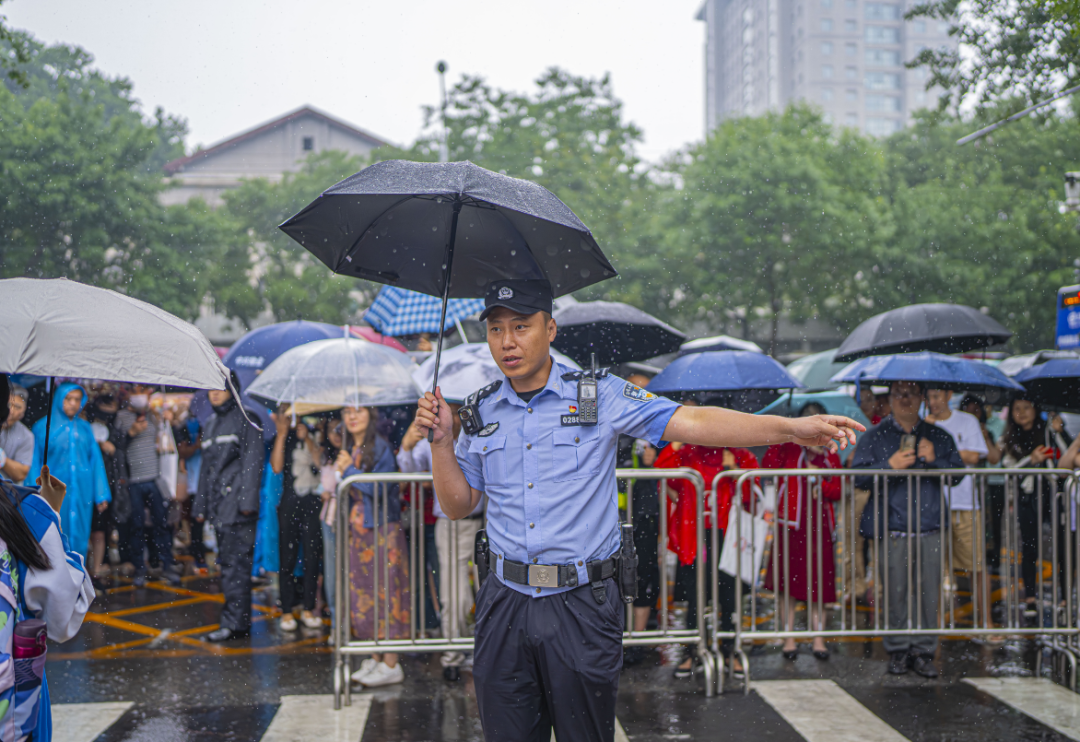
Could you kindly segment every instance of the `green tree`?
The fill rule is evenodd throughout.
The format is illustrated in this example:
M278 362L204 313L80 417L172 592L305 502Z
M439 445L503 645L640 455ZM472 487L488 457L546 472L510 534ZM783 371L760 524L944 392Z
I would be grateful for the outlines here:
M370 283L333 274L307 251L276 227L313 200L328 187L363 168L366 163L360 158L336 151L325 151L310 156L298 173L286 173L279 183L257 178L247 181L238 188L225 194L223 214L253 241L252 274L258 282L260 294L279 320L300 318L335 323L353 321L373 297L377 287ZM247 321L252 314L238 309L234 314Z
M466 76L449 91L447 120L449 160L468 160L497 172L537 182L552 191L572 209L592 231L602 249L619 271L638 259L637 241L647 214L641 206L654 189L635 150L643 135L636 125L624 120L621 101L616 97L610 77L588 78L552 67L537 80L535 88L525 93L498 90L476 76ZM387 148L376 153L379 160L397 158L437 162L443 136L437 108L425 111L429 131L406 150ZM582 297L621 297L626 283L615 279L583 291Z
M131 84L123 78L110 79L91 69L92 57L76 47L45 47L20 32L11 32L25 41L32 53L25 69L27 85L0 86L0 249L0 276L66 277L136 295L187 318L193 318L204 295L213 285L242 285L246 277L222 257L236 248L236 230L198 204L166 208L159 203L161 161L182 152L182 121L159 114L146 121L131 96ZM221 270L205 270L206 265L220 265Z
M31 57L29 45L24 41L24 36L11 29L7 22L6 16L0 15L0 69L6 70L6 77L9 83L23 87L28 86L28 78L24 66L30 62ZM8 0L0 0L1 5Z
M895 236L860 263L860 296L878 311L911 303L931 301L955 302L983 308L1017 334L1012 346L1021 351L1053 346L1056 288L1072 282L1071 262L1080 252L1075 215L1061 213L1063 168L1080 161L1080 143L1075 120L1068 117L1018 121L998 131L975 146L956 147L955 140L970 129L970 125L948 117L932 116L919 120L913 130L896 135L885 143L889 160L888 194L896 226Z
M783 314L800 321L816 316L833 321L846 318L854 303L855 275L852 258L875 248L891 229L887 205L880 193L884 159L873 143L850 130L834 131L815 110L794 106L782 113L726 121L710 134L705 143L691 147L675 171L683 185L666 196L660 228L663 245L664 281L671 287L672 305L684 319L723 320L715 314L718 307L733 310L743 317L761 316L771 321L770 353L776 350L778 320Z
M926 86L941 86L947 93L940 101L941 109L953 109L962 102L972 102L982 109L1005 105L1008 114L1028 103L1043 100L1064 89L1080 84L1080 23L1075 0L1022 0L1006 3L995 0L926 0L909 11L907 18L926 17L951 23L950 33L959 48L923 49L908 66L927 66L931 73Z

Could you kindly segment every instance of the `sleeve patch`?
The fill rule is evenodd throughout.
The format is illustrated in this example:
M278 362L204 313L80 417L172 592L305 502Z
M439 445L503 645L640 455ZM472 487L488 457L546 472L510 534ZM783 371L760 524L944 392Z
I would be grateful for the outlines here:
M657 395L649 392L628 382L624 385L623 396L631 400L639 402L648 402L657 398Z

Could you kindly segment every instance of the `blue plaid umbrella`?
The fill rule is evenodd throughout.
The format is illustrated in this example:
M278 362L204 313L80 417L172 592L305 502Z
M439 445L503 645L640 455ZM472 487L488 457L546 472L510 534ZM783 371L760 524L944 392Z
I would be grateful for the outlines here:
M402 336L423 333L436 333L440 332L439 321L442 310L442 300L438 297L390 286L384 286L369 309L365 312L364 319L382 334L390 336ZM484 299L448 299L444 331L452 328L456 321L473 315L484 309Z

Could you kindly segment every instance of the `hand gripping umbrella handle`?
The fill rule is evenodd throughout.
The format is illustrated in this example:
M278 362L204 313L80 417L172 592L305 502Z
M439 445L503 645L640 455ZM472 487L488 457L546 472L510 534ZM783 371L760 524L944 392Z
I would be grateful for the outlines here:
M441 313L436 351L436 360L431 393L434 397L438 384L439 367L445 331L446 318L449 295L456 234L462 204L460 200L454 201L450 231L447 243L445 272L442 301ZM433 442L434 434L434 427L428 433L428 443ZM439 414L438 404L436 401L434 410L435 414Z

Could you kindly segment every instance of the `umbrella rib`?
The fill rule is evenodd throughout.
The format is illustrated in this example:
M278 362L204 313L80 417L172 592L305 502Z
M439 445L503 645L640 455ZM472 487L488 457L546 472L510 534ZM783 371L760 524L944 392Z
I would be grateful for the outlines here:
M348 250L343 252L341 258L333 269L333 273L342 273L343 262L352 255L359 243L381 218L389 212L407 201L418 197L414 195L407 195L392 204L385 209L374 219L373 219L350 246Z

